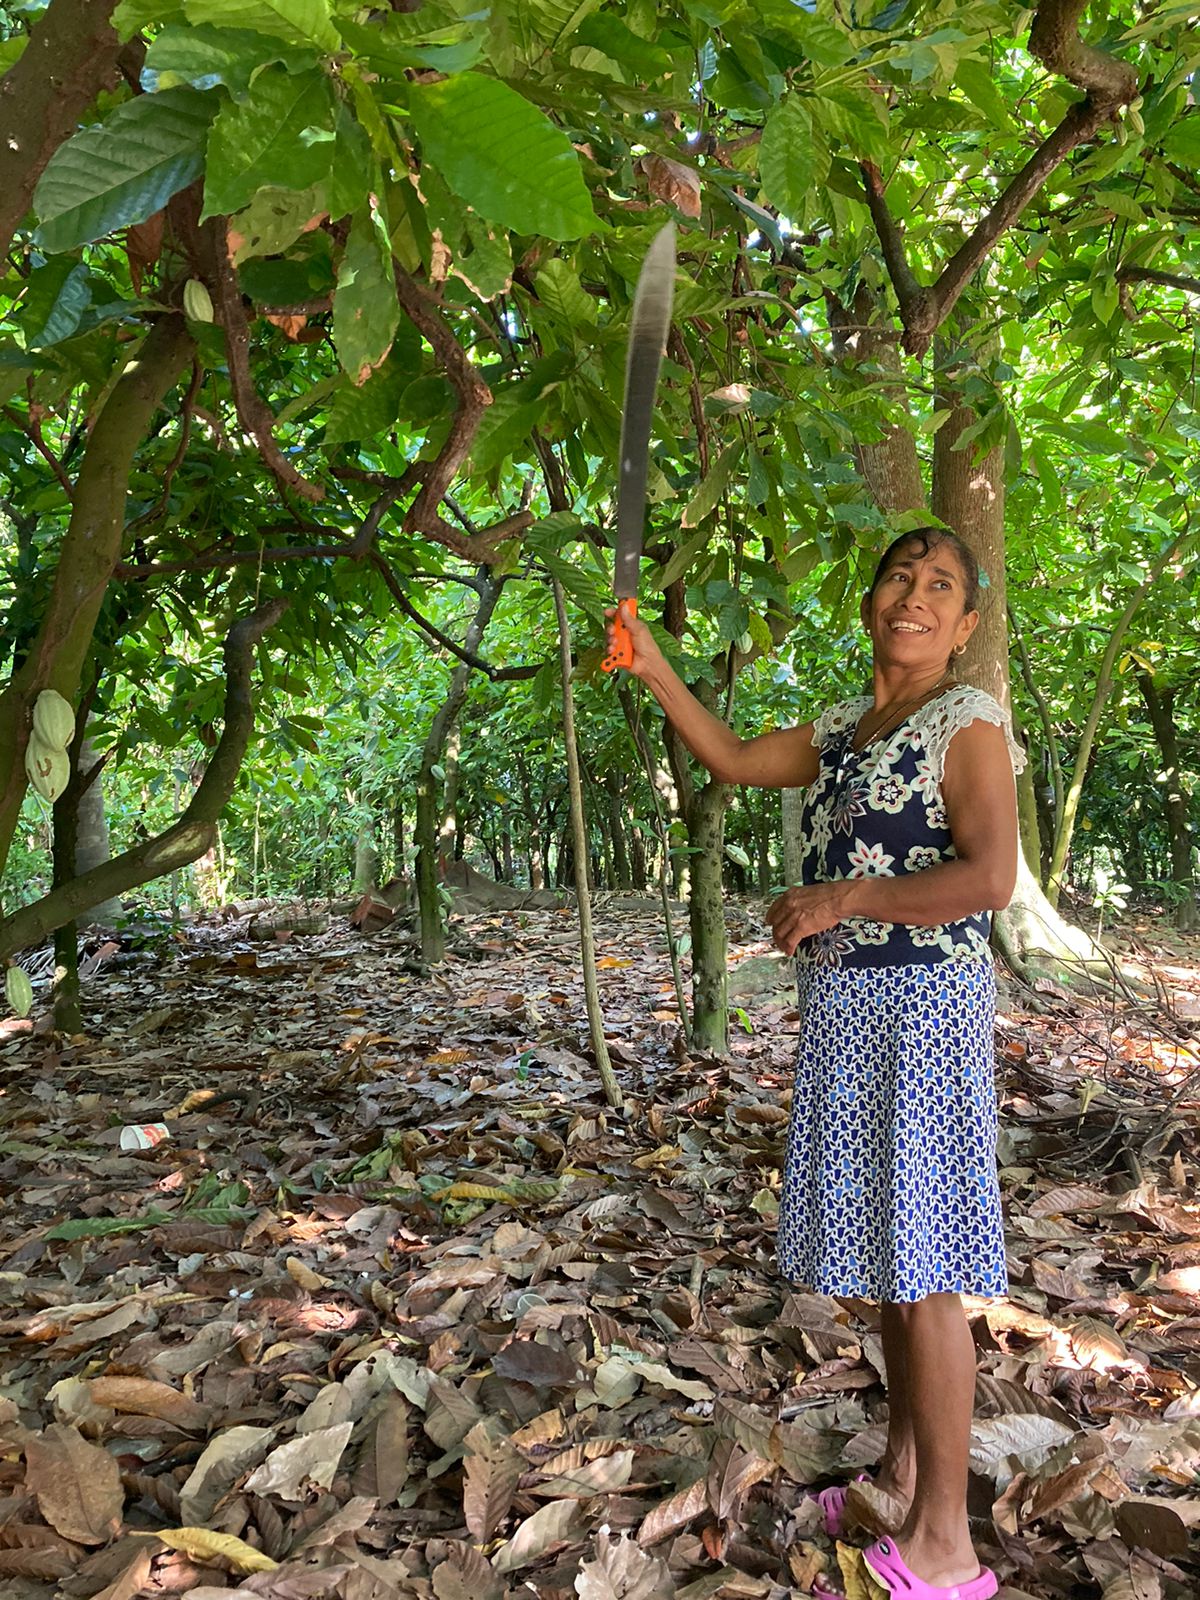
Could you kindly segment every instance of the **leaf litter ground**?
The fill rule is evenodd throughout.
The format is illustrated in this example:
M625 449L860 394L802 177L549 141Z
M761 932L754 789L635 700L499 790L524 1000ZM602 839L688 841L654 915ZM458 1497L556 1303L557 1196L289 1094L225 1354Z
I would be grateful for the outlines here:
M0 1594L5 1600L162 1595L295 1597L592 1600L785 1600L837 1565L807 1493L879 1461L885 1418L876 1312L869 1305L794 1291L774 1270L773 1233L797 1019L786 966L772 958L752 914L730 907L731 979L738 1015L731 1061L691 1058L682 1048L661 929L653 916L600 906L603 1005L626 1108L605 1107L587 1053L573 918L553 911L477 915L460 925L458 952L431 977L416 969L404 927L251 944L243 927L196 927L141 966L102 968L85 988L85 1035L69 1041L11 1021L0 1041L0 1336ZM979 1551L1007 1582L1006 1595L1182 1600L1200 1590L1200 1208L1196 1201L1199 976L1184 952L1141 944L1161 991L1156 1009L1006 990L998 1031L1012 1292L1007 1302L969 1303L980 1369L970 1492ZM144 1153L119 1149L120 1124L166 1120L171 1139ZM863 1527L881 1526L888 1512L868 1483L853 1492ZM845 1551L849 1594L870 1594Z

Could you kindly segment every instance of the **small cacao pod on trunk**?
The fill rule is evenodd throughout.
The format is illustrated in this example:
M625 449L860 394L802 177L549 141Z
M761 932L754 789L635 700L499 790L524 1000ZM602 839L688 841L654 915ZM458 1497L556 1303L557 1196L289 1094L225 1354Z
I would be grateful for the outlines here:
M20 966L11 965L6 969L5 984L5 991L8 1004L16 1016L23 1017L28 1016L33 1004L33 992L30 978Z

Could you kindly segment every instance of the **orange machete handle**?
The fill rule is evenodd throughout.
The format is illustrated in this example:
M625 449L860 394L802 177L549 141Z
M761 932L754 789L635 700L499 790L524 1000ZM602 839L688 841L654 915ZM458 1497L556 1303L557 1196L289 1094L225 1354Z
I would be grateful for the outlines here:
M637 598L627 598L619 601L615 615L608 624L610 645L609 652L601 664L603 672L611 672L619 668L631 669L633 661L633 647L632 638L626 622L626 617L635 618L637 614Z

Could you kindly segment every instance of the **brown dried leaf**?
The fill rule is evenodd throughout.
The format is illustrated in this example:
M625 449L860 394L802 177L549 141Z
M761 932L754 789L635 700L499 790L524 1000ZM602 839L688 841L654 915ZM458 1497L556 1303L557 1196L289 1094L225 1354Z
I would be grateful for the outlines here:
M438 1600L502 1600L506 1590L495 1570L479 1550L464 1542L447 1542L447 1557L434 1567L431 1578L432 1587Z
M408 1426L411 1409L404 1397L397 1393L389 1396L375 1426L374 1447L375 1487L381 1506L388 1506L396 1501L408 1480L409 1466Z
M1120 1537L1129 1547L1142 1548L1157 1556L1170 1560L1186 1555L1190 1543L1187 1525L1174 1507L1166 1501L1131 1496L1113 1508L1113 1518Z
M603 1527L598 1534L595 1559L584 1561L576 1577L574 1587L581 1600L673 1600L676 1590L667 1565L660 1557L650 1554L625 1535L615 1539Z
M644 1546L652 1545L687 1526L709 1508L706 1478L701 1478L689 1486L681 1489L651 1510L643 1520L637 1534L638 1544Z
M325 1489L330 1487L353 1428L351 1421L301 1435L277 1447L246 1481L246 1491L262 1495L275 1494L286 1500L304 1499L310 1486Z
M87 1545L106 1543L120 1528L124 1499L117 1462L107 1451L84 1440L76 1428L57 1422L26 1443L26 1485L36 1496L40 1512L47 1522L65 1537Z
M220 1434L208 1443L180 1492L180 1518L188 1525L202 1524L210 1518L217 1504L242 1475L263 1459L275 1432L268 1428L239 1425Z
M494 1354L491 1364L502 1377L539 1388L550 1388L574 1382L580 1377L578 1361L561 1345L544 1344L530 1338L516 1338Z
M633 1449L617 1451L561 1472L534 1487L532 1491L539 1494L588 1499L600 1494L614 1493L630 1482L634 1457Z
M701 187L699 174L692 168L667 157L651 154L642 158L641 167L652 195L676 206L685 216L698 219L701 214Z
M91 1398L96 1405L116 1411L160 1418L187 1431L202 1431L208 1427L211 1415L210 1410L167 1384L149 1379L133 1377L100 1377L88 1381Z
M511 1572L535 1561L554 1547L570 1540L574 1535L579 1514L578 1504L570 1499L548 1503L523 1522L513 1537L502 1546L492 1558L493 1570L500 1574Z
M481 1543L487 1543L508 1515L517 1484L525 1467L525 1462L512 1445L498 1419L492 1418L474 1425L464 1440L468 1453L464 1462L463 1507L466 1524L473 1537Z

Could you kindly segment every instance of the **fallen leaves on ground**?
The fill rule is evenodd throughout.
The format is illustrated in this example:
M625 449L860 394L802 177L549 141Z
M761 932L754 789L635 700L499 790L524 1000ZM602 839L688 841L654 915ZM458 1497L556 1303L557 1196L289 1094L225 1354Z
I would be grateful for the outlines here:
M662 934L653 916L601 907L600 982L625 1108L604 1105L587 1048L572 918L552 910L475 916L445 967L421 977L400 919L370 938L339 929L266 947L203 925L141 965L108 964L85 988L85 1034L69 1041L26 1030L0 1044L0 1181L7 1196L0 1273L0 1591L7 1600L132 1600L149 1595L505 1600L531 1592L547 1600L785 1600L839 1569L808 1490L875 1466L884 1444L878 1313L867 1304L793 1291L774 1271L773 1237L797 1023L786 967L769 955L747 913L730 908L739 1024L730 1061L690 1057L681 1044ZM1012 1296L969 1306L980 1366L970 1494L979 1554L1007 1580L1007 1595L1179 1600L1197 1593L1200 1462L1200 1209L1196 1202L1196 1041L1179 1016L1052 998L1033 1014L1013 991L998 1020ZM171 1138L146 1152L118 1149L119 1125L167 1119ZM867 1482L851 1491L851 1511L869 1529L895 1514ZM847 1582L867 1586L869 1575L845 1555Z

